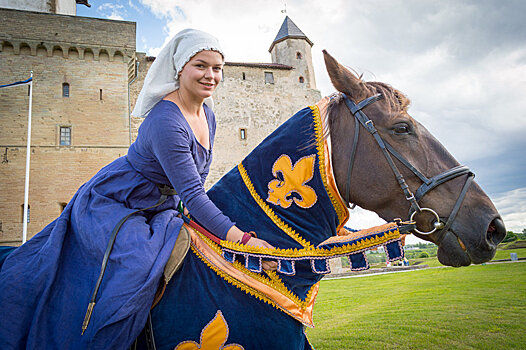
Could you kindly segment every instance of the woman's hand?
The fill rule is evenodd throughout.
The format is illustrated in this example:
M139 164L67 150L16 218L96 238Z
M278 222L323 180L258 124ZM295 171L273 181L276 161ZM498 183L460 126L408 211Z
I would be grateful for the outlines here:
M241 243L242 240L245 233L237 228L236 226L232 226L232 228L228 231L226 239L230 241ZM249 246L259 247L272 249L276 248L264 240L253 237L249 237L251 238L245 243ZM263 269L268 270L277 270L277 262L273 261L263 260L262 265Z

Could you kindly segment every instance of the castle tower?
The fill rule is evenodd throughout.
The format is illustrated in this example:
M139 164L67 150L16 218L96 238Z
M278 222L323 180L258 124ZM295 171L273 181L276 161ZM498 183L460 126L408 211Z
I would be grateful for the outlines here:
M277 63L292 66L295 70L295 77L299 83L304 84L309 88L316 89L315 77L312 60L311 48L313 44L287 15L278 33L269 49L271 55L272 63Z

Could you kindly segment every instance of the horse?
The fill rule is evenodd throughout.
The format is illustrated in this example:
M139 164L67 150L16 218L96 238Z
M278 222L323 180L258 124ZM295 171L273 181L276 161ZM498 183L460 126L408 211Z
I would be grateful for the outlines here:
M312 349L303 328L313 326L312 313L320 279L328 271L327 258L349 255L352 268L366 268L365 250L376 245L384 245L390 259L400 258L399 236L404 222L413 225L411 230L416 236L438 245L438 260L445 265L458 267L490 261L506 232L502 219L489 198L473 180L474 174L461 164L419 123L408 114L409 98L385 83L364 81L343 66L327 52L323 51L327 71L337 93L317 105L302 110L282 125L208 191L208 195L222 211L236 220L238 226L245 230L255 230L258 236L273 245L276 249L252 248L230 242L215 242L192 227L187 227L189 252L175 273L165 279L160 295L151 310L150 321L146 331L158 349ZM373 211L388 222L398 221L365 231L352 232L343 227L348 215L347 207L355 205ZM261 259L278 260L278 271L261 270ZM360 130L367 133L360 137Z

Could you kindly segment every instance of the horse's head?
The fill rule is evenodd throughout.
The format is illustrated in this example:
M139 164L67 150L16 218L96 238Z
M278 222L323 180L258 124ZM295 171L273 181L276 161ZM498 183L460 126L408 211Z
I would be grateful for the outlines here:
M484 263L494 256L496 247L506 234L503 222L492 202L476 183L471 183L471 174L467 168L461 168L453 156L431 135L429 131L408 114L409 101L402 93L383 83L363 81L337 62L334 58L324 51L325 63L333 85L341 94L331 101L328 112L334 172L338 188L343 198L364 208L375 212L388 222L396 218L407 218L417 207L405 198L415 193L421 208L431 209L416 213L413 217L417 224L418 232L414 234L438 245L438 259L443 264L453 266L465 266L471 263ZM349 105L357 104L380 93L381 98L364 106L363 111L372 122L380 137L391 150L387 157L379 146L380 141L364 130L354 146L356 120L345 101L347 95ZM405 194L401 188L405 184L397 178L395 169L399 169L409 187ZM425 180L438 180L431 183L420 188ZM387 158L393 159L392 166ZM455 205L458 209L455 217Z

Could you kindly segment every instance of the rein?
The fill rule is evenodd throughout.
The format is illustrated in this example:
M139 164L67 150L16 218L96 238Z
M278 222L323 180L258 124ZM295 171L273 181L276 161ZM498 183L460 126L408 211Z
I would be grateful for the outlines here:
M355 118L355 130L353 144L351 152L347 175L346 188L346 202L350 204L350 186L351 174L358 142L360 125L362 125L374 138L381 149L401 188L404 193L406 200L410 203L409 218L412 222L416 214L426 211L434 215L435 219L432 230L425 232L418 230L415 225L414 231L419 234L424 235L429 235L437 231L442 235L448 231L453 223L469 188L475 176L467 166L460 165L447 170L435 176L428 178L424 175L400 154L388 143L382 139L373 123L362 110L369 105L383 98L383 94L377 94L361 101L356 105L346 94L342 93L345 104L349 109ZM419 202L425 194L434 188L450 180L463 175L467 175L467 179L451 212L444 223L436 211L430 208L421 208ZM413 195L403 176L396 165L392 155L421 180L423 183Z

